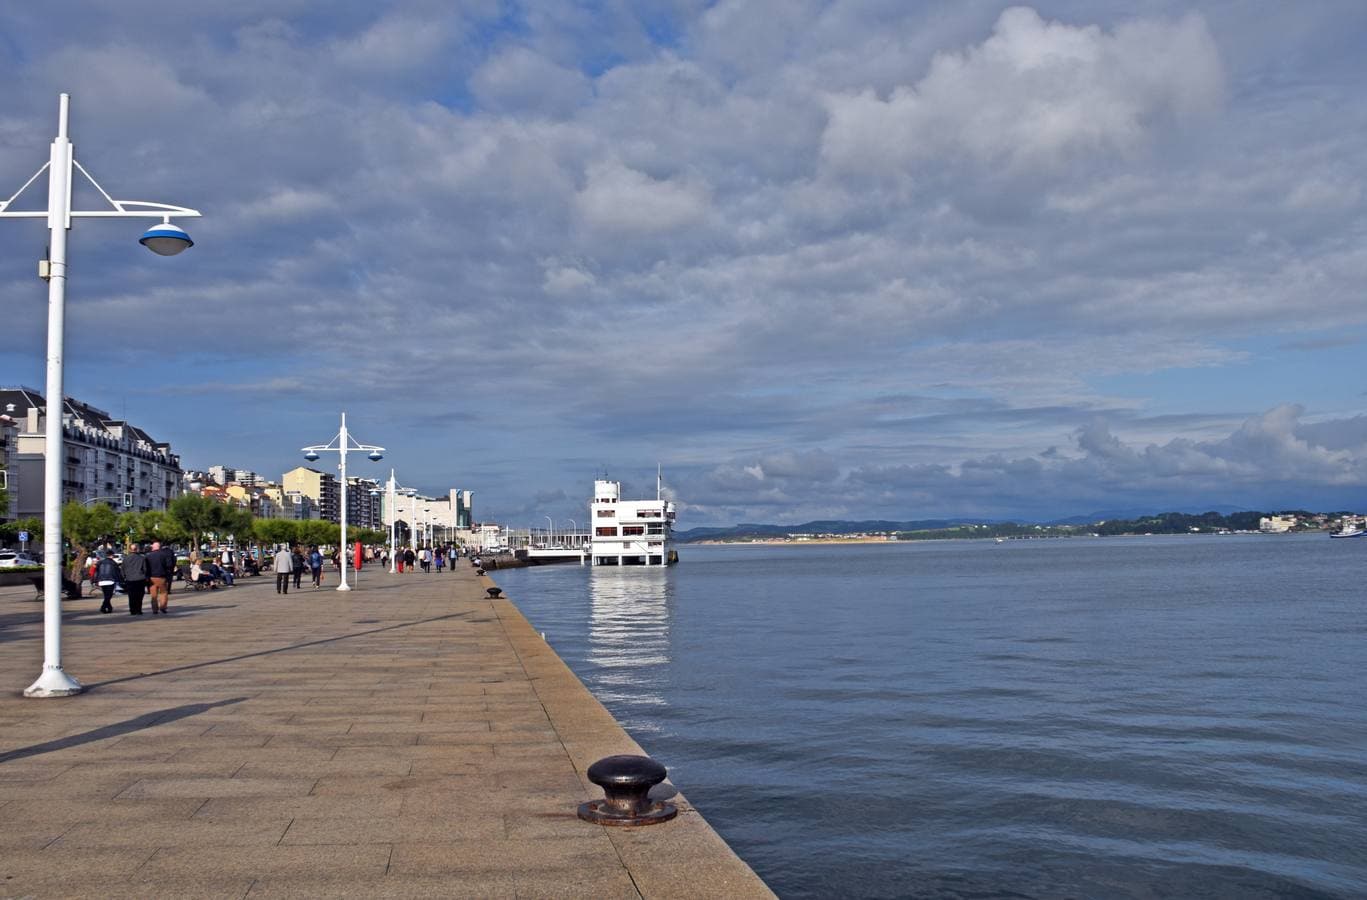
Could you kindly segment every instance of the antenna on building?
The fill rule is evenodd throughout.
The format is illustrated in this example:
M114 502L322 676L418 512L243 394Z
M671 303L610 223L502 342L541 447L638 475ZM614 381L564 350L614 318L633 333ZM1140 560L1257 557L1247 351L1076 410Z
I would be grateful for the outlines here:
M662 499L662 465L657 461L657 501Z

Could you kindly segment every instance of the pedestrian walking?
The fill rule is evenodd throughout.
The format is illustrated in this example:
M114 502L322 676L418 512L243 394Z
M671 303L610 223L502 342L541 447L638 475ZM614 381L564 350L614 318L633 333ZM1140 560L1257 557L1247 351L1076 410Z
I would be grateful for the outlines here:
M404 555L404 560L410 573L414 571L417 557L413 549L412 548L408 548L403 551Z
M273 570L276 574L276 588L277 594L287 595L289 591L289 584L291 575L294 571L293 556L288 547L276 550L273 566Z
M140 545L130 545L124 556L122 567L122 575L128 601L130 615L141 615L148 576L148 567L147 558L141 552Z
M321 582L323 562L323 557L317 545L311 547L308 559L309 566L311 573L313 586L317 589L321 587Z
M176 560L174 551L162 546L159 541L153 541L151 552L147 554L147 560L150 604L154 615L166 612L169 600L170 582L174 575Z
M103 593L103 603L99 611L104 614L112 613L112 598L121 576L120 568L111 555L103 550L97 552L94 579Z
M430 547L423 547L420 553L420 563L425 574L430 574L432 562L432 552Z
M301 548L297 546L291 550L292 563L293 587L298 591L301 587L301 582L303 574L307 566L307 562Z
M434 564L439 575L442 572L445 560L443 552L441 548L437 548L434 553Z

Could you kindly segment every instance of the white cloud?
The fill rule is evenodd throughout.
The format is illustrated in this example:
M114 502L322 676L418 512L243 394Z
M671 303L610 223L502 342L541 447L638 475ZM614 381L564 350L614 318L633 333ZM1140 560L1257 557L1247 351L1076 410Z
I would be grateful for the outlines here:
M657 179L614 160L596 163L589 168L585 185L576 198L576 205L582 219L590 228L620 234L650 235L699 224L706 216L709 205L709 191L698 179L685 177Z
M429 63L441 50L449 45L453 21L449 18L423 15L399 14L378 18L358 34L334 42L332 50L338 62L345 66L362 70L383 71L413 70Z
M596 282L596 278L591 273L572 266L557 266L546 271L543 283L543 288L548 294L561 295L575 294L593 286Z
M822 141L822 159L840 171L897 172L925 159L967 157L980 165L1035 170L1057 171L1079 157L1128 154L1143 144L1162 119L1183 119L1213 109L1223 92L1220 56L1202 18L1194 13L1174 23L1135 21L1108 31L1044 21L1032 8L1016 7L1003 11L990 38L976 47L936 55L926 76L914 85L897 87L885 100L871 91L831 94L825 100L830 119Z
M502 112L527 112L561 115L570 113L590 98L592 89L590 82L582 73L557 64L526 47L511 47L485 62L470 78L470 85L476 97L485 108Z

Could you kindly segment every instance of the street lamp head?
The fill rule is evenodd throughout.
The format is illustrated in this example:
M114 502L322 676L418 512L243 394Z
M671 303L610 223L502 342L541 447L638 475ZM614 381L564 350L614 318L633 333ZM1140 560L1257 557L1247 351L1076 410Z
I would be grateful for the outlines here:
M142 237L139 242L155 253L162 256L172 256L180 253L193 245L193 241L185 231L168 221L148 229Z
M304 454L304 458L310 462L315 461L319 459L319 455L317 452L310 450Z
M383 454L378 451L372 451L367 457L372 461L378 461L383 458Z

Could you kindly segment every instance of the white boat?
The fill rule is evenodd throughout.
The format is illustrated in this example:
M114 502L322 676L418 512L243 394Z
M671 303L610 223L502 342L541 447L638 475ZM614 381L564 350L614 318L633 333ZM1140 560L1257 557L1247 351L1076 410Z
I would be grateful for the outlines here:
M1330 533L1330 538L1353 538L1367 535L1367 528L1362 517L1352 516L1344 516L1341 522L1340 531Z

